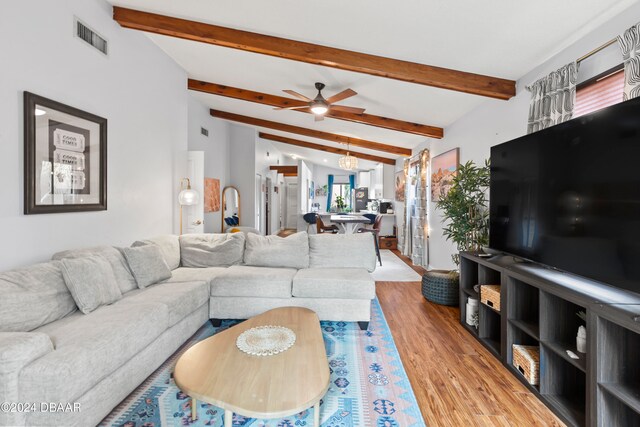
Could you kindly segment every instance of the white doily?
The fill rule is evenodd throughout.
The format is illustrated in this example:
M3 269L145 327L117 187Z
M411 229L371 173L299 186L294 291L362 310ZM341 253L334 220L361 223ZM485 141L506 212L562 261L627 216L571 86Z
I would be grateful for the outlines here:
M290 329L285 327L269 325L267 326L261 326L248 329L238 336L236 343L238 349L250 355L263 356L271 356L286 351L295 343L296 337L295 333Z

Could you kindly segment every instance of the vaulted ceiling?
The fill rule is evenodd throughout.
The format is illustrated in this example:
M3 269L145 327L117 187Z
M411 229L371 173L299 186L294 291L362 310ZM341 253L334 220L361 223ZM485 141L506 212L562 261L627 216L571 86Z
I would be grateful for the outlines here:
M543 0L524 2L510 0L460 1L424 0L328 0L313 3L299 0L250 1L246 0L108 0L115 6L335 48L510 80L515 80L606 20L630 5L633 0ZM349 71L163 35L147 33L153 41L186 70L190 79L256 92L261 99L266 95L291 98L282 89L292 89L311 98L315 97L314 82L326 83L325 97L351 87L359 94L340 104L366 108L366 114L442 128L446 138L446 127L482 104L507 101L357 72ZM427 136L331 118L316 123L311 115L292 111L275 111L272 106L194 90L193 95L212 109L314 130L357 138L410 149L426 140ZM338 155L278 142L273 142L283 153L293 153L318 163L329 157L332 163ZM259 130L273 135L341 149L347 148L338 142L257 126ZM394 159L399 154L354 147L354 151ZM365 167L375 164L364 161Z

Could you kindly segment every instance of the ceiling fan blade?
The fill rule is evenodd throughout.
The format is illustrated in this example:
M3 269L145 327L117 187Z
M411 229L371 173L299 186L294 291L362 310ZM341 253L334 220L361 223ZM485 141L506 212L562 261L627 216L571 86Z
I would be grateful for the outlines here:
M351 89L347 89L343 91L332 96L326 100L329 103L335 103L353 96L357 95L357 92L356 92Z
M292 90L283 90L283 92L287 93L295 97L305 101L310 102L313 100L309 98Z
M364 108L353 107L338 105L331 105L331 110L341 111L356 114L362 114L366 111L365 110Z
M319 122L317 121L322 121L324 120L324 116L322 115L315 115L314 113L314 121Z
M275 107L274 110L288 110L305 109L310 107L307 105L303 106L299 106L283 107Z

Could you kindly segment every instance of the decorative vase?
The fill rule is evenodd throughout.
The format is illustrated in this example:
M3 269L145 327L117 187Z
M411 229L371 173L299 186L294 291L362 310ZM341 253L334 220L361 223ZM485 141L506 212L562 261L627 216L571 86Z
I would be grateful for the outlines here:
M587 342L586 344L587 333L586 329L584 326L580 326L578 330L577 336L576 339L576 347L578 352L582 353L586 353L587 351Z
M466 307L466 323L470 326L477 327L478 319L478 300L470 297L468 297Z

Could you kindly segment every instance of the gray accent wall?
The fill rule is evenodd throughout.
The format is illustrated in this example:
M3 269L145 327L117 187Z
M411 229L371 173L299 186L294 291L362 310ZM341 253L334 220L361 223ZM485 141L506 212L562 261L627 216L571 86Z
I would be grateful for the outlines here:
M112 6L101 0L75 0L61 1L32 0L11 2L2 6L0 25L4 36L0 38L0 53L3 64L0 81L0 158L2 162L0 169L0 233L3 242L0 246L0 270L46 260L55 252L66 249L103 244L126 245L139 238L174 232L178 226L177 207L178 178L175 173L174 157L187 149L187 106L186 73L143 33L122 29L112 18ZM29 91L108 119L108 211L93 212L23 215L23 91ZM74 36L74 16L108 40L110 53L106 56Z

